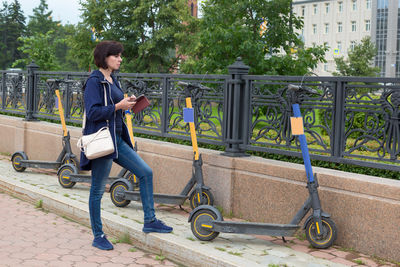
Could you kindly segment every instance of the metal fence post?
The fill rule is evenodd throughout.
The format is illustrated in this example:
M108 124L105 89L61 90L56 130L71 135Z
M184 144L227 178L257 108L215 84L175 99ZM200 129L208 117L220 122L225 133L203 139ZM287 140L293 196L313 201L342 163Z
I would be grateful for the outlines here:
M2 97L1 95L2 99L2 105L1 109L4 110L6 109L6 89L7 91L6 82L6 74L4 71L2 74Z
M168 92L169 94L169 89L170 83L169 85L170 80L169 77L165 76L163 78L163 83L162 90L163 92L161 98L162 107L161 122L161 136L165 136L168 132L169 122L168 118L169 114L168 115L169 110L168 101L169 101L168 96L169 98Z
M332 156L336 158L341 158L343 157L345 137L344 138L345 124L345 110L344 112L345 106L345 82L339 81L336 84L335 95L335 99L333 104L334 110L333 129Z
M248 115L246 117L245 102L246 101L245 94L245 83L241 76L248 74L250 68L242 62L240 57L231 65L227 67L230 75L230 80L226 89L224 101L224 124L223 139L226 144L224 155L233 156L245 156L244 150L239 145L244 143L243 129L245 120Z
M30 121L36 120L33 116L35 104L35 95L34 91L36 86L35 85L37 82L35 78L35 73L39 68L39 66L33 61L27 66L28 74L28 88L26 96L26 115L25 120Z

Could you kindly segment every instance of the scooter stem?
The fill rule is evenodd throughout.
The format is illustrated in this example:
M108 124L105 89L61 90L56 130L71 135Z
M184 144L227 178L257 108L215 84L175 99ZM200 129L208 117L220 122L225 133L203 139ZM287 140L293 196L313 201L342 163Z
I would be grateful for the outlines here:
M312 168L310 160L309 152L305 134L304 133L300 135L298 135L298 137L300 142L300 146L302 153L303 158L308 182L314 182L314 180ZM294 104L292 105L294 117L302 117L300 110L299 104Z
M64 137L68 135L68 132L66 126L65 120L63 107L61 99L59 90L57 89L55 92L57 96L58 100L58 104L59 114L63 129L63 133Z

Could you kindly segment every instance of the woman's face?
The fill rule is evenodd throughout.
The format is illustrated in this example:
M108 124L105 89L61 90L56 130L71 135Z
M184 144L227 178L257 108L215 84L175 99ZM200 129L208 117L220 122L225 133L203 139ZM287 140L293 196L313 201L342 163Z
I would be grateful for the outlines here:
M118 70L122 61L121 54L117 54L119 55L111 55L107 57L106 57L105 61L107 64L108 68L110 68L112 72L113 71Z

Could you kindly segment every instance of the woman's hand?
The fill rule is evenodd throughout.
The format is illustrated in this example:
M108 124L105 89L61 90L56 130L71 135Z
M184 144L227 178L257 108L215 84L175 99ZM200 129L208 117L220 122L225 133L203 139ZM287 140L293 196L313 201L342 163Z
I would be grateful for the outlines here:
M126 97L119 102L115 105L115 110L120 110L118 109L127 110L133 109L132 108L136 103L136 97L133 95L129 97Z

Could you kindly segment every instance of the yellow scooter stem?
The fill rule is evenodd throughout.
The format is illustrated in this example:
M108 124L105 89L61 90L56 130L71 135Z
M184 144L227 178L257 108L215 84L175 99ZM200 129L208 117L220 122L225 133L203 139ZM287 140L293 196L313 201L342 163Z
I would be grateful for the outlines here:
M62 103L59 90L57 90L59 89L55 90L56 95L58 99L58 104L59 114L61 122L63 129L63 133L65 137L66 135L67 137L68 133L65 121L64 112Z
M194 122L189 122L191 137L193 150L195 158L195 160L198 160L199 158L199 154L197 141L197 137L196 135ZM188 97L186 99L186 107L188 108L192 108L192 104L191 99L192 98Z
M133 131L132 126L133 128L132 121L132 116L130 112L126 112L125 114L126 118L127 126L130 138L132 145L133 146L135 146L134 135L133 136ZM126 95L125 93L124 97L128 97L127 93Z

